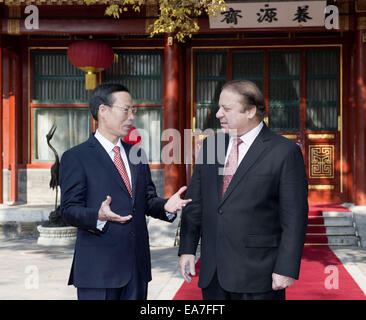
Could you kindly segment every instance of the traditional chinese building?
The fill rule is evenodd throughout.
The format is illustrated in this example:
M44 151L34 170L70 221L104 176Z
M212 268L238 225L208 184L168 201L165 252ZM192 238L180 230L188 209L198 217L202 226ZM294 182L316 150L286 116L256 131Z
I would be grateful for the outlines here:
M0 102L0 152L3 156L0 161L0 202L53 203L55 192L49 189L50 168L55 158L46 141L46 135L54 123L58 126L51 143L61 156L65 150L87 139L96 126L88 111L89 91L85 90L84 72L74 67L67 58L67 49L74 41L90 39L102 41L114 49L115 59L112 66L98 74L98 81L117 81L123 83L130 89L138 110L134 126L144 129L141 140L148 154L154 180L160 193L167 196L189 181L193 167L192 158L200 140L208 134L207 129L219 129L215 116L221 86L228 80L244 78L256 82L265 95L268 110L266 120L270 128L299 144L305 159L309 181L309 200L319 202L350 202L366 206L366 86L366 0L326 0L320 12L310 1L228 1L229 9L214 19L204 17L197 19L201 30L183 43L178 43L173 37L166 35L150 38L146 28L158 14L158 7L155 1L147 1L141 13L128 12L119 19L104 16L105 4L85 6L82 0L0 0L0 66L2 98ZM181 164L164 164L160 153L165 143L160 135L167 128L175 128L185 140L174 144L181 152ZM331 28L335 21L324 22L324 5L335 5L339 11L338 29ZM32 12L27 5L36 5L39 11L39 21L27 20ZM184 129L193 129L193 137L184 134ZM183 152L185 145L192 153Z

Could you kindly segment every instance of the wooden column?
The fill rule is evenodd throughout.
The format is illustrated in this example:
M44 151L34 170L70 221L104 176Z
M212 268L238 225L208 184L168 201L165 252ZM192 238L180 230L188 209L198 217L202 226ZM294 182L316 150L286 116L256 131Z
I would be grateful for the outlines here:
M164 60L164 95L163 118L163 130L172 129L179 130L179 76L178 77L179 69L179 47L177 42L172 35L165 35ZM165 198L169 197L177 191L179 186L179 164L174 162L170 164L164 163L165 175L165 179L164 196ZM178 136L169 140L165 145L173 143L176 145L177 143L181 143L181 141L177 141ZM180 156L178 160L180 162ZM164 153L164 146L163 151Z
M17 98L18 91L17 88L19 84L18 70L19 66L19 57L13 53L12 53L10 61L11 65L11 81L10 79L11 88L9 94L9 109L10 121L9 125L10 129L10 145L11 159L10 163L11 175L11 179L10 202L15 204L18 200L18 138L17 140L18 133L17 126L18 110L17 105L19 102Z
M365 173L366 155L366 64L365 60L366 52L366 16L358 16L357 19L356 42L355 63L355 70L354 74L355 78L355 84L356 124L355 147L356 145L355 156L356 159L355 205L366 205L366 177Z
M185 128L190 128L185 126L186 121L186 117L190 117L190 110L186 110L186 84L185 79L186 81L186 70L185 55L182 46L179 46L179 101L178 99L179 105L179 130L182 138L181 143L181 148L182 152L181 157L181 164L179 167L179 186L186 185L186 174L185 161L186 163L185 154L186 152L190 153L190 150L185 150L184 131Z
M20 70L20 59L19 55L12 51L5 48L2 53L4 58L3 73L3 79L4 79L2 96L3 110L2 117L3 115L3 138L4 166L10 170L10 196L8 200L13 204L18 201L18 157L19 152L18 145L18 133L19 129L18 120L20 115L19 106L21 93Z
M0 33L0 203L1 205L4 201L3 196L3 102L2 104L3 98L2 81L3 81L2 60L2 36Z
M354 44L347 49L347 54L343 60L343 67L346 72L347 68L347 64L350 66L349 75L344 72L345 78L343 82L347 90L345 90L345 107L343 112L344 118L344 128L348 128L348 130L344 130L344 147L347 151L347 163L343 164L346 176L345 182L346 202L355 202L356 179L357 171L357 160L355 156L356 149L355 132L350 128L354 128L357 120L356 114L355 91L356 86L355 69L355 47Z

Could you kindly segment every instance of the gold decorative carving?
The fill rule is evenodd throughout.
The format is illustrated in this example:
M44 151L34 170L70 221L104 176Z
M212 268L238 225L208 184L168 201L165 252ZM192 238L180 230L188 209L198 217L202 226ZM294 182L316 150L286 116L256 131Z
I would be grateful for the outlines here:
M334 145L309 145L309 178L327 178L329 179L334 178Z
M350 12L350 3L347 1L340 1L338 0L336 4L334 4L338 7L339 13L343 15L344 14L349 14Z
M366 17L358 17L357 20L357 30L366 30Z
M312 140L321 139L334 139L335 137L335 135L333 134L308 134L308 138Z
M9 18L21 18L21 8L18 4L17 6L10 6L9 9Z
M334 190L334 185L309 185L308 188L310 190Z
M291 140L292 139L297 139L297 135L289 135L283 134L285 135L281 135L284 137Z
M347 15L340 15L339 18L339 30L342 31L349 31L349 16Z
M338 116L338 131L342 131L342 116Z
M16 19L8 19L7 22L7 28L8 34L20 34L20 20Z

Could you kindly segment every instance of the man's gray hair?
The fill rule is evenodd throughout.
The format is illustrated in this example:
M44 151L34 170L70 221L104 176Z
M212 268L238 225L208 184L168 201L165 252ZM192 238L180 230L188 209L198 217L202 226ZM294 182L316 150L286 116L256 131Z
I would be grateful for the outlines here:
M266 107L264 97L262 93L255 83L247 80L235 80L228 82L223 86L222 90L226 89L230 89L240 94L243 98L243 105L244 107L243 111L250 110L254 105L256 108L256 116L259 121L261 121L264 119L266 112Z

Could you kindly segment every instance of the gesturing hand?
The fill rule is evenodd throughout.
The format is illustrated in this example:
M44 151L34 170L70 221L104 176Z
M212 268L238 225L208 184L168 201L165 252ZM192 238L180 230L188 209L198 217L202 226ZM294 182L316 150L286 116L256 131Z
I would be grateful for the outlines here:
M131 215L125 216L121 216L111 211L110 206L111 200L112 200L110 196L107 196L106 200L102 202L101 206L98 212L98 219L101 221L112 221L122 223L122 224L130 220L132 217Z
M188 188L185 186L183 186L167 201L164 207L164 210L170 213L176 213L177 211L182 209L188 203L192 201L192 199L186 199L188 200L181 199L181 194Z

